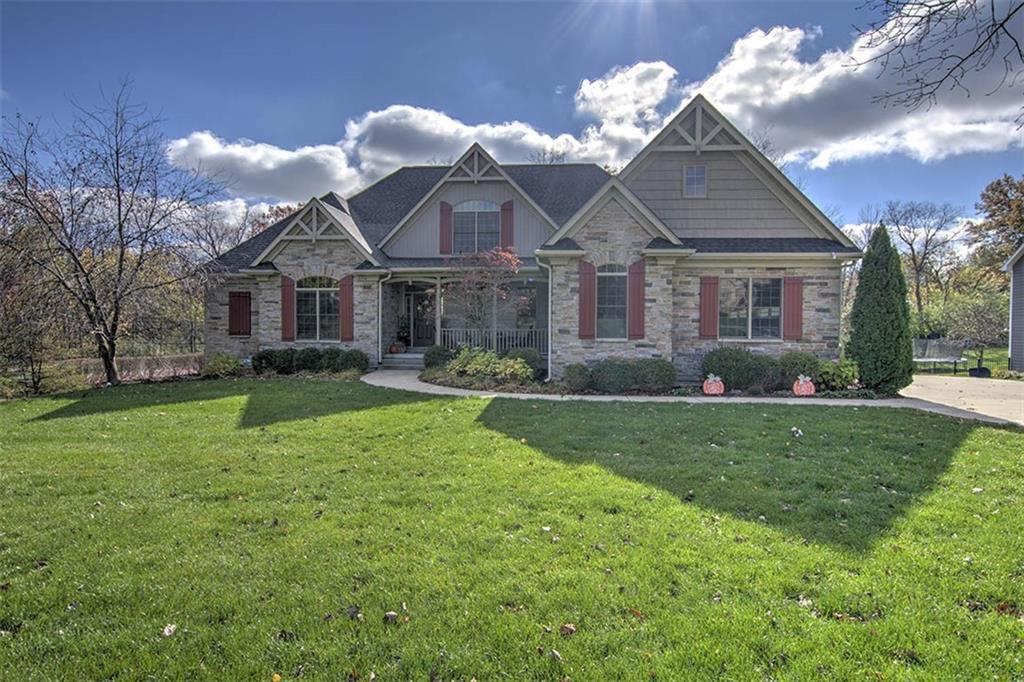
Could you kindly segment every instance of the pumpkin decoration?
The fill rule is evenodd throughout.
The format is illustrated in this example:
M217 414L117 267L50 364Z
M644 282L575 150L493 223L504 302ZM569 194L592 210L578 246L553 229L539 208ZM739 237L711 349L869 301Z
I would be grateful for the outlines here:
M718 396L724 394L725 390L724 384L720 377L713 374L709 374L703 384L703 394L710 396Z
M391 343L387 351L391 354L398 354L403 353L407 350L405 344L400 341L396 341Z
M810 377L800 374L793 385L793 393L797 396L813 396L815 393L815 387Z

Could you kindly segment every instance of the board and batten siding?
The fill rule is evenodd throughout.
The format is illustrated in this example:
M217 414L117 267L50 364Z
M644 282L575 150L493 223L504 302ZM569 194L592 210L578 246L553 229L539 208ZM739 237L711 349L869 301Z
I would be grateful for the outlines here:
M1013 266L1011 274L1011 300L1010 323L1010 369L1017 371L1024 371L1024 258L1020 258Z
M480 200L493 202L500 207L505 201L513 200L513 243L519 255L532 256L535 249L542 245L553 231L549 223L506 182L489 181L474 184L469 182L453 182L446 185L439 194L414 216L410 224L384 248L388 255L396 257L441 257L439 238L439 202L444 201L455 206L464 201Z
M720 151L705 151L698 155L693 152L654 152L644 165L626 179L625 183L671 230L681 237L735 237L740 238L773 237L795 238L816 236L799 217L776 196L763 181L741 162L737 156L746 152ZM705 198L685 198L683 188L684 168L688 165L706 165L707 192Z

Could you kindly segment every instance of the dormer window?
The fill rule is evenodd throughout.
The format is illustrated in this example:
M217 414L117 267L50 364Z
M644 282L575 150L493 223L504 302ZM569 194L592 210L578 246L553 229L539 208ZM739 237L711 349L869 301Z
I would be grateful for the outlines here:
M705 198L707 189L706 178L706 165L689 165L684 167L684 196L687 198Z
M500 232L500 209L497 204L486 201L465 201L453 207L453 252L457 254L474 253L487 251L498 247Z

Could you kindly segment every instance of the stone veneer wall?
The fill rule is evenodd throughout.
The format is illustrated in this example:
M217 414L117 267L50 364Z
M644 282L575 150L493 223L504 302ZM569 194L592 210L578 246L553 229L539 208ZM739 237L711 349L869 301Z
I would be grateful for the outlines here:
M204 353L206 358L218 353L224 353L238 357L248 357L258 351L259 325L260 285L254 278L218 278L210 281L205 290L204 297ZM249 292L251 303L251 336L232 336L228 335L229 292Z
M578 335L578 258L552 258L552 373L561 378L566 365L579 362L590 363L609 357L652 357L668 359L674 363L682 380L699 379L701 359L706 352L721 345L735 344L775 356L793 350L809 352L825 359L835 359L839 353L840 303L840 267L819 265L776 267L760 266L724 267L720 264L699 265L686 259L646 257L645 338L641 340L581 340ZM699 339L699 280L706 275L729 277L776 277L799 276L804 278L803 339L799 341L724 341ZM627 265L638 259L651 236L613 199L572 238L587 252L585 258L597 266L612 263Z
M280 272L296 280L311 276L326 276L337 279L354 273L354 342L326 341L308 341L282 342L281 334L280 276L224 279L211 283L206 292L207 309L206 314L205 350L207 356L217 352L225 352L247 358L262 348L305 347L351 347L364 351L374 364L377 358L377 275L363 275L353 271L365 258L347 242L331 240L314 243L305 241L290 241L272 261ZM231 337L227 335L227 305L228 291L250 290L252 294L252 337Z
M579 362L592 362L609 357L650 357L672 359L672 317L659 311L670 311L672 303L673 269L671 260L648 258L646 263L645 338L638 340L580 339L578 320L578 259L560 259L552 262L552 373L557 377L562 376L566 365ZM572 237L586 252L585 259L597 266L609 264L629 265L641 257L641 251L652 238L618 202L612 199Z
M776 356L789 351L810 352L823 359L836 359L839 353L841 268L816 266L802 267L697 267L682 260L676 270L673 304L673 334L674 362L682 379L695 380L700 378L700 360L706 352L722 345L739 345L752 351ZM699 338L699 282L701 276L734 277L774 277L803 276L803 339L798 341L769 340L733 341L703 340Z

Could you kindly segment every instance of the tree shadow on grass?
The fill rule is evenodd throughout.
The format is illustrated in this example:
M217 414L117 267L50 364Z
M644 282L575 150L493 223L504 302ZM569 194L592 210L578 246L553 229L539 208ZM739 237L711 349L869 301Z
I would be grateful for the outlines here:
M684 502L749 521L763 522L807 541L863 553L912 506L933 488L974 424L906 410L840 407L733 405L550 403L537 407L518 400L493 400L477 418L486 427L527 443L550 457L572 465L596 464L618 475L665 490ZM798 438L791 430L793 426L803 430Z
M277 423L328 416L334 414L407 404L428 400L430 396L400 391L388 391L371 387L359 382L335 381L324 379L287 378L281 379L197 380L140 384L127 384L116 387L75 392L47 398L64 403L57 408L35 417L30 421L44 421L95 415L146 408L203 402L235 397L248 398L236 425L241 429L259 427Z

